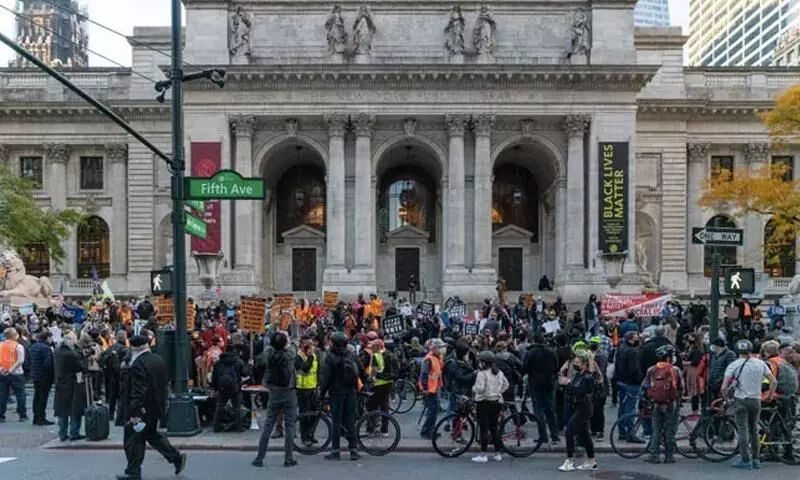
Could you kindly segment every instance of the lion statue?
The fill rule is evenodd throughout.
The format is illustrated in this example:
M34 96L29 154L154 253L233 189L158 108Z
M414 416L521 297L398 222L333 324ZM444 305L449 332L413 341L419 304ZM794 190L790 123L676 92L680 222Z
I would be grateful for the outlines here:
M47 277L36 277L31 275L27 275L23 261L13 250L5 250L0 253L0 264L6 269L6 274L4 279L3 290L0 290L0 297L21 297L50 299L53 291L52 285Z

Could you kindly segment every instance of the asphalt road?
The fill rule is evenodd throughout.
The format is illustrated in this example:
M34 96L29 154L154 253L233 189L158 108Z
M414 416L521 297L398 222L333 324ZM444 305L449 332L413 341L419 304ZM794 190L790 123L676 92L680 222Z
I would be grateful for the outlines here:
M677 464L649 466L639 461L627 461L615 456L603 456L599 458L600 470L593 473L577 472L564 475L556 469L564 459L556 455L541 455L526 459L504 459L501 463L473 464L467 456L449 461L434 455L391 455L384 457L365 457L359 462L344 460L337 462L325 461L322 456L298 457L299 465L289 469L282 467L282 454L268 454L265 467L260 469L248 465L254 456L250 453L224 452L190 452L186 471L178 477L173 475L172 467L152 451L148 451L143 470L144 478L152 480L176 479L180 480L225 478L241 480L254 479L329 480L353 478L378 478L382 480L437 479L482 480L529 480L533 478L549 478L553 476L578 479L615 480L748 480L754 478L754 472L738 471L725 464L711 464L696 460L680 459ZM123 452L101 451L62 452L56 451L0 449L0 478L18 480L32 479L41 480L112 480L124 468L124 456ZM798 467L789 467L779 464L766 464L758 475L778 479L796 479L800 474Z

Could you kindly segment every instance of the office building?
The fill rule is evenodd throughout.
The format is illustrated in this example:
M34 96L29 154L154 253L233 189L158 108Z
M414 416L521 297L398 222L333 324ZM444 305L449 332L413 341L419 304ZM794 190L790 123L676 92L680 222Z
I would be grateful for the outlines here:
M634 21L637 26L670 26L669 5L668 0L639 0L636 5L634 12Z

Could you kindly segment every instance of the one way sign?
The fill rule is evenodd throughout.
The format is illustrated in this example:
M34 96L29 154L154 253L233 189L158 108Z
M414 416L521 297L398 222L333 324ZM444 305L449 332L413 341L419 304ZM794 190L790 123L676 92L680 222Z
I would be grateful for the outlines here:
M739 229L715 227L694 227L692 230L692 243L714 246L743 246L743 230Z

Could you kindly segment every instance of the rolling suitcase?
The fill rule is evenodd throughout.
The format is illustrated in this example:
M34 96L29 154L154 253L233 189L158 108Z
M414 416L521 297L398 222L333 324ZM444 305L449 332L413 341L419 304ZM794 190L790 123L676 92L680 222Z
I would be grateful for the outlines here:
M107 439L110 433L110 415L109 408L100 401L94 401L93 390L90 378L86 378L87 407L84 413L85 419L85 430L86 436L89 441L99 441Z

